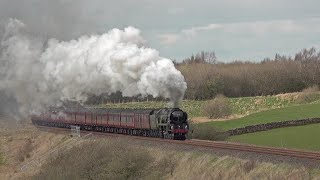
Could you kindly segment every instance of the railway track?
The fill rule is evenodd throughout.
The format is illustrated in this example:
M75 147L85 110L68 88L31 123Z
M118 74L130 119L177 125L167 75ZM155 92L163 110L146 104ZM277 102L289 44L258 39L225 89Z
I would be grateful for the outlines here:
M294 149L277 148L273 147L259 146L253 145L225 142L207 141L199 140L191 140L189 143L192 145L216 148L232 150L250 152L262 154L275 155L285 156L289 157L300 158L315 160L320 160L320 152L311 151L307 151Z
M164 143L177 144L183 145L200 147L216 149L221 149L237 151L248 152L260 154L270 155L283 156L297 158L307 159L320 161L320 152L312 151L308 151L293 149L278 148L272 147L260 146L244 144L227 142L221 141L213 141L201 140L195 139L182 141L165 139L154 138L137 136L131 136L120 134L113 134L109 133L97 132L88 131L88 133L92 133L99 136L124 137L129 137L133 139L148 141L155 141ZM38 128L53 131L51 130L66 131L70 131L69 129L55 128L49 127L37 126Z

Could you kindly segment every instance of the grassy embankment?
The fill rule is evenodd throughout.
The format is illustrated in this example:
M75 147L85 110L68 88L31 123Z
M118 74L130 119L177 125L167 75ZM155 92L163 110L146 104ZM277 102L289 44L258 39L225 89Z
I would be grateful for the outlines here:
M17 129L8 129L0 133L1 136L0 145L6 145L0 148L4 150L2 155L6 161L0 168L0 179L39 179L43 180L48 179L262 179L301 179L320 178L320 169L316 167L307 167L292 165L282 162L266 162L259 158L249 159L242 159L226 155L217 155L201 150L186 148L172 144L160 144L123 138L107 138L81 139L68 137L68 133L56 133L39 130L29 123ZM33 147L27 153L25 150L30 138ZM72 148L61 148L63 143L66 143L73 146ZM19 168L26 164L30 164L26 170L22 171ZM56 152L46 156L42 156L52 151Z
M75 147L70 150L62 152L59 157L47 162L33 179L262 179L302 179L319 178L320 172L318 168L308 168L300 166L294 166L287 164L274 164L270 162L263 162L257 159L253 160L247 159L247 160L226 156L219 156L205 152L199 152L195 150L184 151L179 149L179 147L162 145L163 146L147 146L142 142L134 142L123 139L120 140L114 139L108 140L95 140L82 143L81 146Z

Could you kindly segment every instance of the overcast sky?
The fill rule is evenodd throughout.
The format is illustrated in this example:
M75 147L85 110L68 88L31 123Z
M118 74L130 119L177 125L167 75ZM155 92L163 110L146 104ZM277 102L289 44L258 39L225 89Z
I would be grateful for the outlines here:
M229 61L237 59L254 61L269 57L274 57L275 53L291 55L303 48L315 47L320 49L320 1L316 0L202 0L120 0L114 1L104 0L0 0L0 23L4 22L9 18L18 18L27 25L28 30L34 33L63 40L73 39L85 34L103 33L113 28L123 28L129 26L133 26L141 30L148 46L159 50L161 56L177 59L188 57L192 54L202 50L209 51L215 51L219 61Z

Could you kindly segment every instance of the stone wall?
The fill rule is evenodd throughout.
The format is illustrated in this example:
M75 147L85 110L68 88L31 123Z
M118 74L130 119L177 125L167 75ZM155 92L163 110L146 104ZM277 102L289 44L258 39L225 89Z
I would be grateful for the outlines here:
M239 135L243 134L256 132L269 130L277 128L289 127L294 126L298 126L311 124L320 123L320 118L307 118L309 119L293 120L285 121L260 124L248 126L241 128L232 129L225 132L230 136Z

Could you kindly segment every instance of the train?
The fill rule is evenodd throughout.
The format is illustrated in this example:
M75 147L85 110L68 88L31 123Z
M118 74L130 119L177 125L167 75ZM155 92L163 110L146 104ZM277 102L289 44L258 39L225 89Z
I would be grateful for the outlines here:
M64 128L71 128L71 126L79 126L80 130L95 131L130 135L135 136L141 136L179 140L185 140L189 130L188 117L187 113L178 108L145 109L118 109L96 108L51 108L47 111L37 115L32 115L31 118L32 123L39 126L46 126Z

